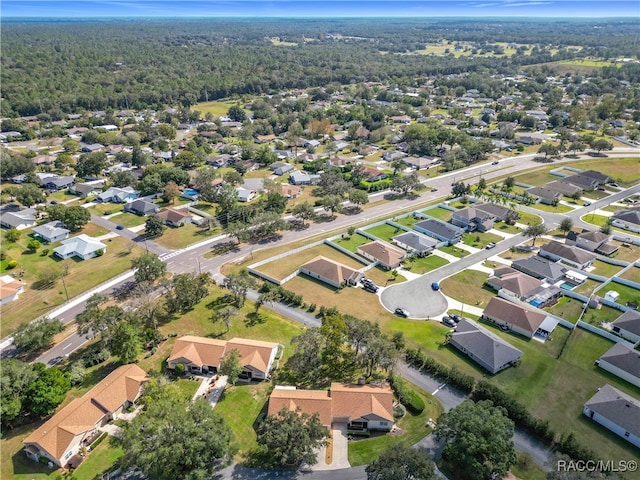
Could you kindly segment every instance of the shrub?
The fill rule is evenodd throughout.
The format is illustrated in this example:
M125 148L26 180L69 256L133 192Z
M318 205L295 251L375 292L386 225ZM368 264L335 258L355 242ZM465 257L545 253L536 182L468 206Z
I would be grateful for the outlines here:
M15 268L18 264L19 263L15 260L10 260L7 264L7 269L11 269Z
M27 248L30 252L34 253L40 248L41 244L38 240L32 240L27 243Z
M94 448L98 446L104 439L108 434L107 432L103 432L90 446L90 450L94 450Z
M49 254L50 250L51 249L46 248L41 251L41 256L47 256Z
M7 256L6 252L2 251L4 252L0 252L0 261L4 261L5 260Z
M180 363L176 365L174 369L176 374L180 375L184 374L185 370L185 365Z
M92 366L96 365L105 361L110 357L110 353L108 349L104 348L100 348L100 345L96 345L98 346L92 348L85 353L82 358L85 368L88 368Z
M104 254L104 250L101 249L96 251L96 256L100 257Z
M397 404L393 409L393 418L397 420L401 418L405 415L406 411L405 407L401 404Z

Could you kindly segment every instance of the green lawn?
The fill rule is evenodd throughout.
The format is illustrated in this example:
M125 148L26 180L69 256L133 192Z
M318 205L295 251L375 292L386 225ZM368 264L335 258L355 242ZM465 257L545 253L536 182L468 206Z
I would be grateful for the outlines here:
M519 217L517 221L518 223L526 225L536 225L542 223L543 221L541 217L528 212L525 212L521 210L518 210Z
M257 446L254 425L258 417L263 410L266 414L268 398L272 386L266 382L256 384L244 384L240 383L227 389L215 409L226 421L233 433L239 451L235 460L241 462L248 460L247 455Z
M640 283L640 267L635 266L631 268L619 276L623 278L633 281L637 283Z
M542 211L556 213L564 213L572 211L573 209L572 207L562 204L554 205L556 206L539 203L531 204L531 207Z
M211 101L209 102L203 102L195 104L192 108L193 110L201 112L203 115L210 112L215 116L226 116L230 107L239 103L235 101Z
M578 321L583 308L582 303L569 297L561 297L557 303L554 306L546 308L545 310L552 314L562 318L574 324Z
M395 218L391 220L394 221L394 222L407 227L412 229L414 225L418 222L422 220L423 219L416 218L412 215L407 215L407 216L400 218Z
M115 203L98 203L88 208L89 211L94 214L100 216L110 215L119 212L123 211L124 205Z
M390 225L385 223L371 228L366 229L366 232L370 234L375 236L380 239L391 243L393 237L404 233L404 230Z
M430 255L425 257L411 257L403 263L404 268L414 273L422 275L423 274L441 267L448 264L449 261L436 255Z
M620 284L621 283L611 282L603 289L597 292L602 295L608 291L611 290L618 292L620 295L617 301L618 304L624 305L628 302L632 302L640 305L640 290L636 289L632 287Z
M530 455L517 451L517 463L511 466L510 471L514 476L520 479L533 480L546 480L547 476L547 473L541 466L537 465Z
M175 382L182 395L184 395L184 399L191 400L200 386L200 382L195 380L191 380L182 378L183 379L179 379Z
M2 327L4 336L11 333L21 324L46 313L67 300L64 284L70 299L122 273L130 268L132 259L141 251L140 247L132 246L130 241L121 237L104 240L107 249L103 256L85 260L70 259L60 260L51 253L46 256L39 254L23 253L29 237L23 234L22 238L14 244L3 242L3 247L9 257L18 261L18 266L14 269L15 273L24 270L25 274L23 278L27 285L24 292L17 300L2 306ZM54 268L64 268L68 265L68 273L63 284L60 279L52 287L37 289L39 272ZM45 247L51 249L60 244L53 244Z
M449 297L453 298L466 304L477 306L481 308L487 304L496 294L494 290L488 287L484 287L483 284L488 277L487 273L476 270L467 269L441 281L441 290Z
M431 217L447 222L451 220L453 212L444 208L440 207L430 208L431 209L422 210L421 212Z
M594 190L592 191L587 191L583 192L582 196L590 199L597 200L608 197L609 193L598 190Z
M587 280L577 287L573 289L574 292L589 296L593 293L593 291L601 285L601 283L591 279L587 279Z
M345 236L332 241L336 244L352 252L356 253L358 247L371 242L370 239L362 235L356 233L356 234L349 236L346 234L342 234Z
M458 247L454 245L449 245L441 247L438 249L443 252L454 256L460 258L462 258L470 254L470 252L464 249Z
M582 220L593 225L600 227L604 226L607 223L608 217L592 213L591 214L587 214L582 216L581 219Z
M388 434L366 439L354 440L349 441L348 446L349 450L348 455L349 462L352 467L367 464L379 457L382 452L391 445L401 443L406 446L410 446L416 443L431 432L431 428L425 426L430 418L435 419L444 411L439 401L426 392L411 384L408 384L422 397L425 402L426 407L422 413L415 415L407 412L404 417L397 422L397 426L403 431L400 435L394 435Z
M485 248L489 243L496 243L504 239L503 237L489 232L475 232L471 233L465 233L462 240L464 244L473 247L481 249Z
M117 460L124 455L124 451L120 446L116 446L110 437L100 443L87 457L85 461L75 470L75 477L79 480L92 480L104 473L113 470Z
M505 233L516 234L521 233L522 229L514 225L509 225L503 222L499 222L495 224L494 225L494 229L498 230Z
M130 213L123 213L118 215L111 218L110 221L116 224L120 224L127 228L138 226L144 224L146 220L146 217Z
M607 277L611 277L617 274L623 267L607 263L598 259L596 259L593 264L595 268L590 272L595 274L600 275Z

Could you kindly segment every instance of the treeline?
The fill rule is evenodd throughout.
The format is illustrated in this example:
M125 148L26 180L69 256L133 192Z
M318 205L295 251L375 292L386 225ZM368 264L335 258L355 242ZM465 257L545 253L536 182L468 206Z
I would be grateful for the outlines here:
M520 429L561 453L565 454L573 459L585 461L597 459L594 453L577 442L573 433L558 436L550 426L548 421L539 419L530 414L524 405L508 394L486 381L477 381L471 376L458 371L455 367L448 367L438 362L424 353L419 349L407 349L405 353L405 359L407 363L417 369L428 373L453 385L471 396L474 401L489 400L495 405L505 409L508 416Z
M286 89L374 81L403 85L414 84L418 78L490 69L503 73L516 73L519 66L577 57L584 53L567 50L563 45L585 45L592 51L603 49L609 55L630 56L635 25L631 22L601 23L597 31L578 25L502 22L499 29L484 22L387 21L366 20L332 21L247 21L226 19L222 21L157 21L61 22L35 23L4 22L2 31L3 57L2 83L3 87L2 116L33 115L53 110L71 111L122 108L131 109L160 108L166 105L189 106L197 102L245 94L261 94ZM431 42L469 40L488 45L496 41L521 42L523 37L530 43L540 43L532 55L503 58L428 57L420 55L384 55L380 52L406 53L421 49ZM268 36L296 42L295 48L272 45ZM551 44L562 47L556 51L551 49ZM347 36L363 37L356 41Z

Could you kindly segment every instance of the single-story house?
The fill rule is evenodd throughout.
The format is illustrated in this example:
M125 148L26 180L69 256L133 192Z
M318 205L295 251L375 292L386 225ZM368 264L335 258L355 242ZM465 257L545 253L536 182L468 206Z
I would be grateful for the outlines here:
M582 172L581 170L580 175L590 178L592 178L597 181L599 185L604 185L612 182L614 180L609 176L604 174L598 171L592 170L587 170Z
M99 241L85 234L81 234L77 236L63 240L62 245L54 249L53 251L59 258L64 259L72 257L77 257L83 260L93 258L100 255L99 251L103 253L107 250L107 246Z
M366 165L362 165L362 172L365 177L367 181L372 182L378 181L387 178L387 174L377 168Z
M391 116L390 119L393 123L400 123L409 124L411 121L411 117L407 115L397 115L395 116Z
M31 227L36 224L37 212L35 208L25 208L15 212L5 212L0 215L0 225L8 229L14 228L17 230L22 230Z
M2 275L0 278L0 305L3 305L12 301L17 300L19 296L24 290L24 283L10 275Z
M597 179L590 176L581 173L564 177L564 181L568 182L581 188L585 190L592 190L596 188L601 185L601 182Z
M318 256L300 267L300 272L305 274L311 277L322 281L336 288L340 288L344 284L352 286L357 284L363 276L361 272L329 259L322 256Z
M421 257L426 255L435 249L436 244L437 246L437 241L429 237L413 232L406 232L392 238L392 242L404 249L410 252L415 252L415 254Z
M161 210L157 215L163 220L165 224L174 227L179 227L185 224L193 222L193 215L186 209L179 209L171 207L166 208Z
M34 461L44 458L58 467L64 467L71 463L75 464L72 459L93 442L101 433L100 429L110 421L114 420L139 398L143 385L147 379L146 372L136 365L131 364L119 367L80 398L74 400L57 412L23 441L26 455Z
M357 253L370 260L375 261L386 270L390 270L399 267L402 261L406 256L406 252L395 248L384 242L378 240L362 245L357 248Z
M97 180L99 181L80 183L75 183L69 187L69 192L83 197L87 197L95 195L102 190L105 180Z
M482 319L507 328L515 332L528 338L532 338L535 335L545 338L554 330L558 323L558 321L542 312L527 308L521 305L506 300L499 297L492 297L483 312Z
M294 411L299 408L302 413L312 414L318 413L322 424L327 427L334 423L347 423L347 429L369 431L390 431L394 425L393 412L393 394L389 384L373 385L332 383L329 390L299 390L294 387L287 387L277 386L273 391L269 400L268 415L277 415L284 407Z
M133 201L126 204L123 211L130 213L143 216L158 213L159 209L157 205L152 202L145 199L137 199Z
M633 207L633 208L622 210L615 213L610 217L612 221L612 225L616 227L636 232L640 232L640 207Z
M290 164L286 163L274 163L269 167L273 172L276 175L281 176L289 172L294 170L294 166Z
M625 312L616 319L612 324L612 331L627 340L635 344L640 343L640 312L630 309Z
M56 177L48 178L44 184L44 188L49 191L57 191L62 190L69 187L74 184L75 178L74 176L65 176L61 177Z
M291 173L289 178L289 182L294 185L313 185L319 183L320 176L315 174L309 174L303 171L295 171Z
M635 386L640 388L640 352L630 348L621 343L616 343L606 352L601 356L598 362L599 367L627 381Z
M417 231L441 241L445 241L452 245L461 241L464 230L451 224L432 218L428 218L415 224L413 228Z
M390 162L397 159L404 159L409 156L408 155L407 153L401 151L393 150L388 150L390 151L385 151L383 154L383 160Z
M594 254L581 249L576 248L554 240L541 246L538 253L539 256L549 259L555 262L560 262L579 269L585 269L592 265L596 258Z
M97 202L127 203L139 198L139 192L130 187L111 187L103 192L97 195Z
M557 204L562 198L563 194L557 190L551 189L552 188L538 187L537 186L526 189L526 192L533 197L539 202L544 204L551 205Z
M303 140L302 143L302 147L305 148L310 148L308 147L316 148L320 146L320 142L317 140L312 139L310 140Z
M277 343L267 342L238 338L234 338L228 341L192 336L184 336L177 339L167 362L167 367L174 370L177 364L183 364L186 371L205 373L209 372L213 373L217 372L224 357L233 350L237 350L240 356L240 362L244 368L239 378L262 380L268 379L275 362L279 347Z
M637 447L640 448L640 401L617 389L608 384L604 384L584 405L583 410L583 414Z
M276 140L276 136L274 134L270 134L268 135L257 135L256 138L256 143L266 143L271 142Z
M521 359L523 352L481 326L474 322L463 317L458 324L456 330L451 337L449 341L450 344L465 354L492 374L494 374L516 363Z
M57 221L52 221L45 224L34 227L33 232L34 237L47 243L53 243L68 238L70 231L63 226L62 222L55 220Z
M238 194L237 199L241 202L248 202L254 199L258 194L255 190L249 189L242 187L237 187L236 190Z
M225 167L231 163L234 159L233 155L227 154L220 154L222 155L213 156L209 156L206 163L214 167L219 168Z
M489 277L486 282L488 286L498 291L503 290L521 300L527 297L532 292L540 288L545 282L516 270L510 269L513 272L504 274L500 274Z
M416 157L411 156L403 158L404 163L409 167L413 168L416 170L427 168L435 163L435 161L433 158L423 157Z
M563 279L568 269L563 265L556 263L537 255L534 255L523 259L519 259L512 262L511 267L526 274L538 279L545 280L550 283L554 284Z
M105 149L105 146L101 144L97 143L93 144L86 144L81 142L80 146L82 154L83 153L92 153L101 151Z
M53 165L57 157L54 155L37 155L30 160L35 164L39 166L42 165Z

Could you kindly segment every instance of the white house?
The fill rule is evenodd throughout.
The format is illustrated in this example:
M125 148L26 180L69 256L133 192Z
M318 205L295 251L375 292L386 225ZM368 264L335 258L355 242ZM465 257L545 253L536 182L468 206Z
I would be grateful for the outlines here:
M22 230L35 225L37 214L36 210L32 208L26 208L16 212L7 212L0 215L0 225L8 229L14 228L18 230Z
M107 190L101 193L97 197L97 201L102 202L126 203L134 200L139 197L139 192L134 190L132 187L125 187L121 188L117 187L112 187Z
M53 251L59 258L66 259L74 256L84 260L99 256L106 251L107 247L106 245L85 234L82 234L62 241L62 245L54 249Z
M595 395L588 400L584 405L583 410L583 414L639 448L640 448L640 401L621 391L605 383L603 387L599 388Z
M252 200L257 196L257 192L254 190L249 189L242 187L237 187L236 192L237 190L238 196L238 201L243 202L248 202Z

